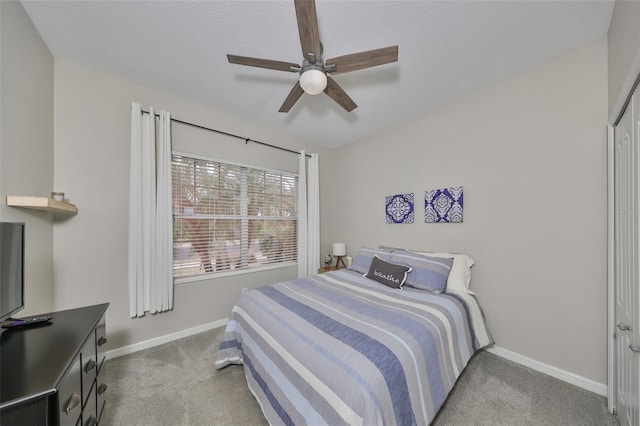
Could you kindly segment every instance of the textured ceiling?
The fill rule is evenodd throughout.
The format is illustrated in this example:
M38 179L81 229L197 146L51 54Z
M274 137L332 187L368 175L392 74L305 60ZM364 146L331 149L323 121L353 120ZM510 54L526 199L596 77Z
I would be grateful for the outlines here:
M22 0L22 4L54 56L100 71L121 76L130 81L167 90L194 101L203 102L307 140L333 147L344 145L530 67L554 56L605 36L610 22L614 0L416 1L316 0L320 35L326 58L399 44L399 62L336 76L336 80L359 106L349 114L324 94L303 96L288 114L278 113L279 108L297 79L297 74L228 64L226 53L300 63L302 59L293 1L266 0L258 1L118 1Z

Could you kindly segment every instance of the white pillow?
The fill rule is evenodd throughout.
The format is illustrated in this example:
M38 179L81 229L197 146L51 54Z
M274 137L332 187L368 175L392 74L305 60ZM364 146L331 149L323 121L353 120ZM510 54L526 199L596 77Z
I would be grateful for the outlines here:
M474 262L470 257L465 254L428 252L422 252L416 251L416 253L422 254L428 256L443 258L454 258L453 264L447 279L447 290L455 290L469 292L469 289L471 277L471 268L474 264Z

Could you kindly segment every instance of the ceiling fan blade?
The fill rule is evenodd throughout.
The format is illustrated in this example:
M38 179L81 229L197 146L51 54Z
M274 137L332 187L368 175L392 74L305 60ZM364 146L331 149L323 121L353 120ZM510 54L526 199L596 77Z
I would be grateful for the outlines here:
M309 53L314 53L316 61L321 61L322 52L320 43L318 26L315 0L294 0L300 39L303 55L303 57L309 59Z
M293 105L297 102L304 92L300 85L299 80L293 87L289 94L280 108L278 112L289 112Z
M227 54L227 56L229 63L243 65L276 70L285 71L292 71L291 67L299 68L298 64L281 61L263 59L248 57Z
M398 61L398 45L346 55L330 59L326 61L326 67L335 64L337 69L331 73L334 74L340 74L381 65Z
M347 111L349 112L356 108L357 104L353 101L339 85L333 78L327 77L327 86L324 91L324 92Z

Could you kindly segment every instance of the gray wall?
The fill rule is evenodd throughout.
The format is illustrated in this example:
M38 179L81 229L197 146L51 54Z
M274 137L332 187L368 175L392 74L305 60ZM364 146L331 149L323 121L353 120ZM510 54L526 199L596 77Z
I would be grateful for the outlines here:
M338 150L338 176L348 189L339 193L335 203L343 214L337 235L342 235L352 256L359 246L391 245L424 250L468 253L476 262L471 285L484 307L489 326L498 346L600 383L606 383L606 197L607 45L604 39L565 54L518 75ZM424 224L424 190L464 185L464 224ZM415 193L415 223L408 225L385 225L384 196L409 192Z
M53 217L50 213L15 208L6 206L6 195L49 196L53 188L53 58L18 1L0 1L0 8L0 122L0 221L25 222L25 309L19 315L28 315L51 311L53 306Z
M640 72L640 24L640 1L616 0L608 35L608 101L610 118L613 121L621 110L622 104L631 90L631 85Z
M54 297L55 308L60 309L104 302L111 302L107 315L110 348L117 348L226 318L243 287L251 288L295 277L296 268L290 268L182 284L175 286L175 308L173 312L136 319L129 319L127 276L128 183L130 118L130 102L137 101L146 109L150 106L169 110L175 118L293 149L320 152L322 198L327 199L327 189L333 187L331 174L326 167L333 162L333 152L256 125L207 106L191 103L167 93L151 88L139 86L56 59L55 66L55 183L78 207L78 215L71 220L56 225L54 235L55 286ZM210 156L215 158L239 161L244 163L297 170L297 156L232 139L174 124L173 128L174 148Z

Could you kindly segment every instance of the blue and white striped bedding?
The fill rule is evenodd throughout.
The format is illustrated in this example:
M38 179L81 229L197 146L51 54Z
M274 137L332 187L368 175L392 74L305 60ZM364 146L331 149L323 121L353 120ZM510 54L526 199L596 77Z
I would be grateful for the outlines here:
M308 278L287 281L244 293L233 309L214 364L219 369L231 364L243 364L249 387L257 399L270 424L308 425L426 425L432 421L470 358L476 351L492 342L475 297L466 293L435 293L407 288L392 289L350 270L339 270Z

